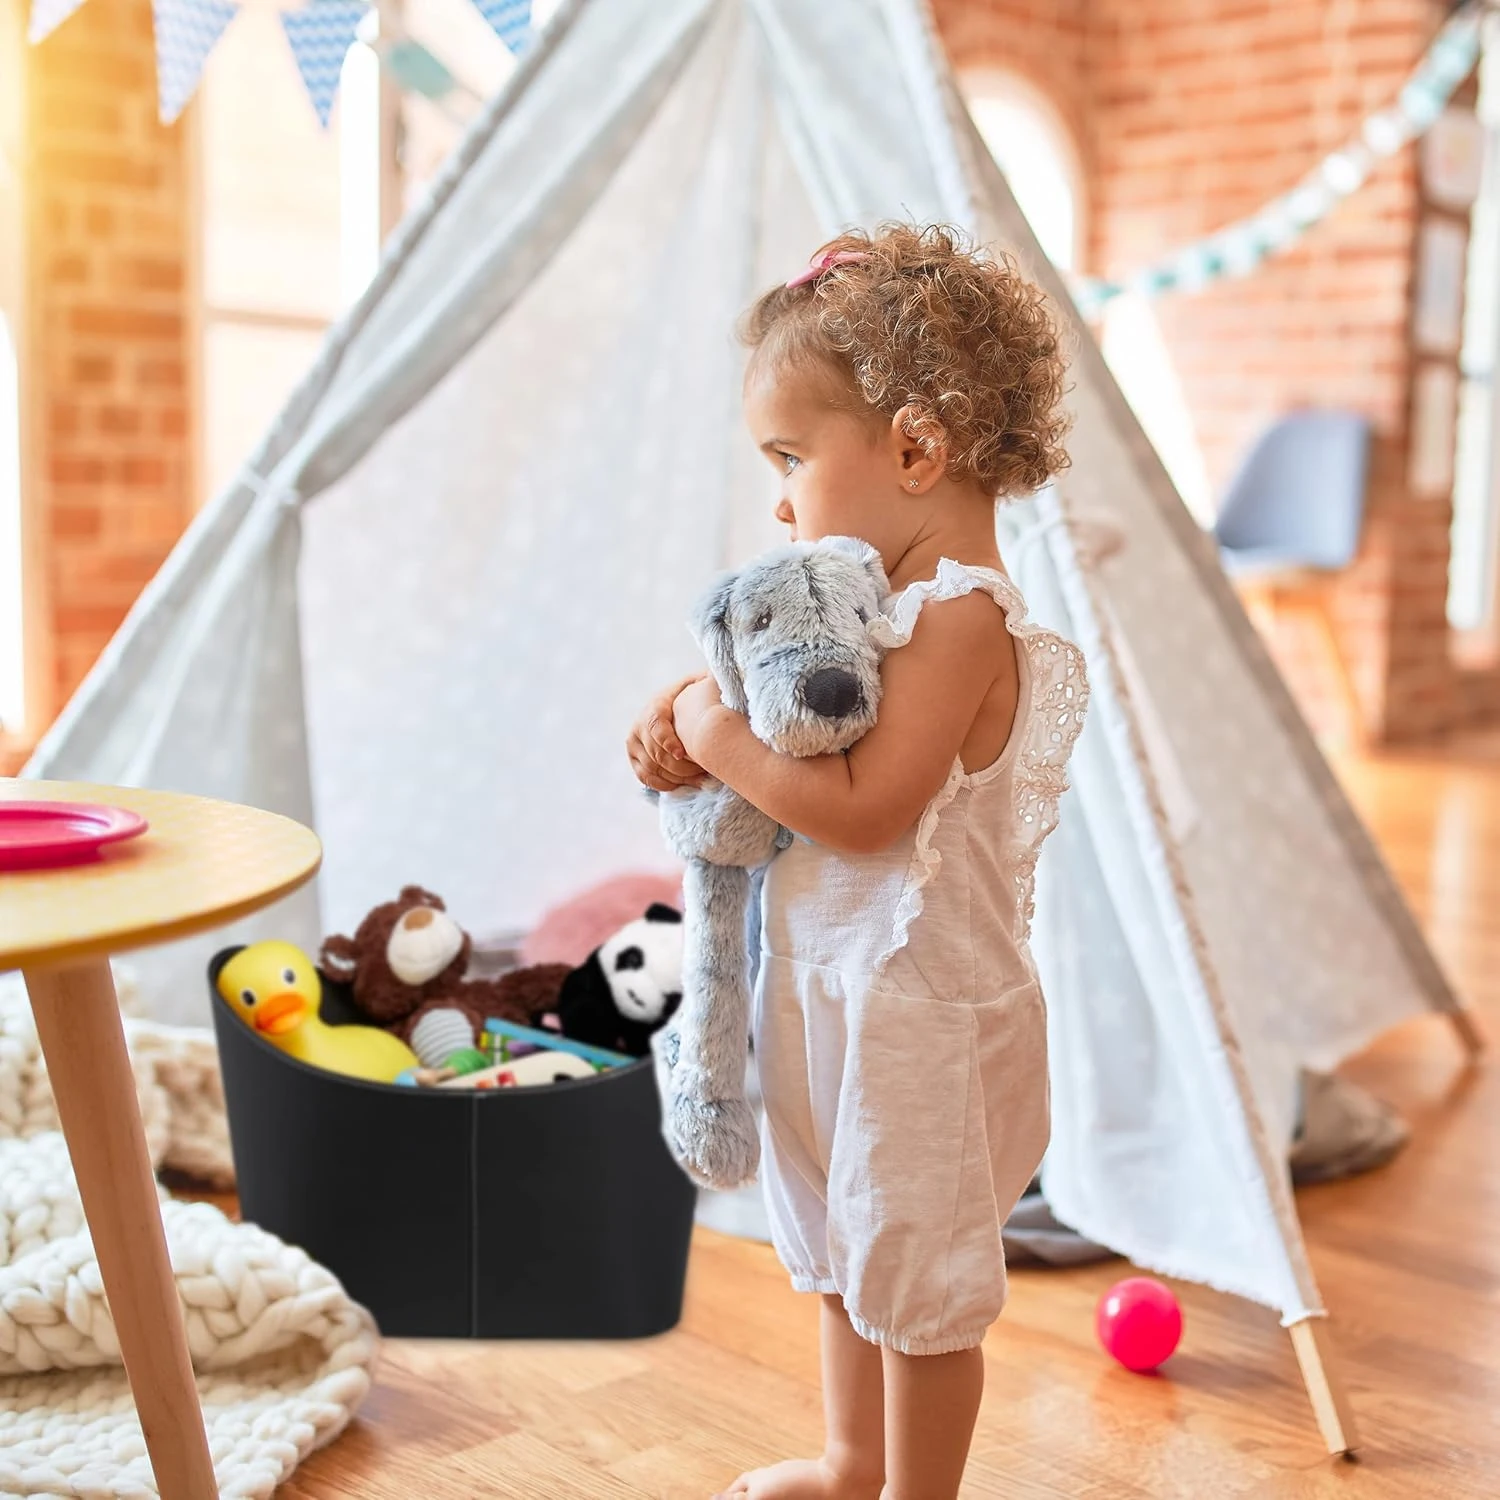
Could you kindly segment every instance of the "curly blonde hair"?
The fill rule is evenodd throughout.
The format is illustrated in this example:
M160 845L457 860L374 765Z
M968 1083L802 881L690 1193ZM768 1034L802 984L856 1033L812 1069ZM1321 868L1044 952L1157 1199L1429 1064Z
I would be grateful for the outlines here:
M815 257L848 255L812 281L766 292L742 320L741 337L754 351L752 366L833 368L863 410L891 418L905 405L915 409L905 429L929 454L941 454L949 477L976 481L987 494L1012 497L1034 492L1068 464L1063 444L1069 421L1061 406L1066 368L1060 333L1040 289L1022 275L1012 257L978 252L952 227L887 224L873 236L854 230L826 244Z

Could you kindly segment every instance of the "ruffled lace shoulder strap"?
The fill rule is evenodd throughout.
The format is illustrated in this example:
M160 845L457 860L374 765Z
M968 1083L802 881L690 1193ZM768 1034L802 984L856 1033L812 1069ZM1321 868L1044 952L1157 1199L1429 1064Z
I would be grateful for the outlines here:
M1012 859L1017 891L1016 938L1025 944L1034 911L1035 870L1042 843L1057 823L1060 798L1068 785L1066 765L1084 722L1089 690L1082 652L1072 642L1028 619L1024 597L1011 579L995 570L942 559L934 579L913 584L894 597L870 627L871 639L890 650L910 643L920 612L928 602L955 599L978 589L990 594L1005 615L1007 628L1025 651L1029 689L1014 760L1014 838ZM889 945L877 963L881 970L907 942L911 926L923 909L923 891L941 866L941 855L932 842L942 811L954 800L965 778L957 760L945 784L924 811L918 826L911 860L895 914Z
M1050 630L1027 621L1010 627L1026 649L1030 680L1029 707L1017 751L1013 781L1015 817L1013 856L1017 896L1017 942L1026 944L1034 914L1036 866L1043 842L1057 824L1061 797L1068 787L1067 764L1084 723L1090 694L1083 653L1073 642Z
M1018 626L1025 621L1026 607L1022 595L1011 579L996 570L966 565L942 558L934 578L909 585L891 600L883 614L872 621L868 631L875 643L890 650L909 644L922 608L928 603L955 599L978 589L991 595L1004 613L1012 633L1019 634Z

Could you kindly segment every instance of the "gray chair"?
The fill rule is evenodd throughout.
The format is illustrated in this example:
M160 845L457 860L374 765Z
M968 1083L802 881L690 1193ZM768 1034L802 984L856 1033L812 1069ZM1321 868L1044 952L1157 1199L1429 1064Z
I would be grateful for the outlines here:
M1368 418L1354 412L1306 409L1280 418L1263 433L1229 485L1213 530L1227 571L1235 575L1337 570L1349 565L1357 552L1365 502L1371 432Z
M1329 575L1350 565L1357 554L1365 505L1371 434L1369 419L1353 412L1306 409L1280 418L1262 434L1227 489L1214 530L1224 567L1234 581L1246 609L1270 639L1278 637L1285 616L1299 616L1312 625L1342 704L1344 728L1337 738L1347 744L1363 742L1366 733L1365 716L1356 685L1329 612L1326 585Z

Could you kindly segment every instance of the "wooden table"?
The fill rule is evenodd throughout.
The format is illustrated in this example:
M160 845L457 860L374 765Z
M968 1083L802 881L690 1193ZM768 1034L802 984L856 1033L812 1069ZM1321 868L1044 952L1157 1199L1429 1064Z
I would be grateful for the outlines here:
M322 854L316 835L293 821L254 809L168 793L78 784L0 779L0 800L48 800L103 803L137 811L151 823L147 834L106 850L96 862L59 869L0 873L0 970L23 969L38 1033L143 1433L163 1500L210 1500L218 1495L110 967L109 954L175 939L234 920L272 903L313 877Z

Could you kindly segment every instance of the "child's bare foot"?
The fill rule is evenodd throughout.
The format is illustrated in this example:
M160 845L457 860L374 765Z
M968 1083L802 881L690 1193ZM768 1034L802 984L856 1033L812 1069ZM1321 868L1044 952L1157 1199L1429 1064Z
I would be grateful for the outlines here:
M791 1460L743 1474L717 1500L729 1500L733 1497L743 1497L747 1500L878 1500L883 1488L883 1478L840 1474L825 1457L814 1460Z

